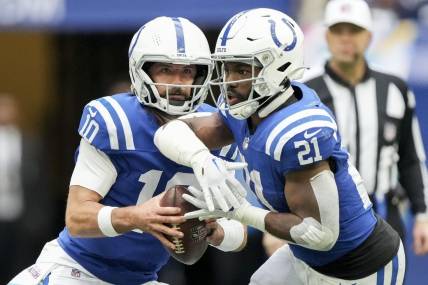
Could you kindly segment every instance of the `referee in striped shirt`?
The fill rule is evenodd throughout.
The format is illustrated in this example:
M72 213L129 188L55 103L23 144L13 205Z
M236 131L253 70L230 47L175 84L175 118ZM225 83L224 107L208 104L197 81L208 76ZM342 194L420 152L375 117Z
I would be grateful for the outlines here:
M415 217L413 232L415 253L420 255L428 253L428 213L427 209L428 193L428 182L423 145L417 119L414 113L415 98L404 81L394 76L373 70L367 64L364 54L370 43L372 21L369 7L364 0L330 0L327 5L325 14L326 38L331 56L318 74L313 74L306 84L315 90L325 104L334 112L342 138L343 146L347 148L355 165L364 179L376 211L388 221L399 233L403 238L404 228L398 208L400 192L405 193L410 201L411 209Z

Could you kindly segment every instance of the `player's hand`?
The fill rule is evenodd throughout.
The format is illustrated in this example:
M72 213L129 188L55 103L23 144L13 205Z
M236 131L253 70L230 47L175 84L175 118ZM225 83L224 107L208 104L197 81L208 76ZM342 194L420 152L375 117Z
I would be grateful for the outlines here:
M419 255L423 255L428 253L428 221L418 221L416 220L414 225L413 232L414 246L414 250L415 254Z
M176 207L164 207L160 206L160 201L165 192L152 198L144 203L135 206L133 216L133 223L136 227L136 228L153 235L165 246L173 250L175 249L175 245L167 239L164 235L168 235L173 237L182 238L184 233L170 227L166 224L182 224L186 219L180 214L181 212L180 208Z
M192 195L187 194L183 194L183 199L192 204L196 207L201 209L195 211L189 212L184 215L185 218L188 219L198 218L200 220L215 219L223 217L230 219L234 219L240 221L244 212L247 207L251 207L249 202L243 198L241 201L240 207L227 212L222 211L216 207L214 211L210 211L208 208L208 204L205 200L204 192L195 188L196 187L189 186L188 189ZM216 201L213 206L218 206Z
M208 243L214 246L216 246L220 245L224 238L224 231L222 227L217 223L216 219L207 219L209 220L205 220L206 224L206 228L208 233L206 239Z
M207 208L210 211L214 211L217 204L218 208L225 212L229 210L232 207L239 208L245 200L246 190L234 176L234 170L243 169L248 165L242 162L229 162L221 159L213 155L208 151L206 152L202 152L194 156L191 163L195 175L202 189Z

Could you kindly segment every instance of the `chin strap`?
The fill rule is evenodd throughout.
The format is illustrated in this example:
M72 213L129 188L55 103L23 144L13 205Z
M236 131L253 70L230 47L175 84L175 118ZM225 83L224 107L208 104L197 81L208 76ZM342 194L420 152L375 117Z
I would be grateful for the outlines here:
M254 114L259 107L260 106L259 102L255 101L254 101L238 108L232 109L229 110L230 114L234 117L241 120L249 118L252 114Z
M289 88L286 89L279 95L274 99L267 105L261 108L258 112L258 117L263 118L267 116L274 111L279 107L282 105L293 95L294 91L290 84Z

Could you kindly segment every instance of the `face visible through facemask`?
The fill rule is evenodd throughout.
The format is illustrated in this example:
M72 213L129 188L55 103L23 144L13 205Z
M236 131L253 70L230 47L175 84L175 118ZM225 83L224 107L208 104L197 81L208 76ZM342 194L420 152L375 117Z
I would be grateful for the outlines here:
M252 78L257 77L261 69L262 68L257 67L253 67L249 64L237 62L228 62L224 64L224 82L226 86L226 94L228 101L229 105L232 106L247 100L249 96L252 89L253 80L249 80ZM245 80L241 82L232 82L234 81L238 81Z
M176 86L155 85L161 98L166 98L168 93L169 104L177 106L183 105L185 101L190 99L192 95L192 88L189 86L180 87L179 85L189 85L193 84L197 71L196 65L190 65L178 64L155 62L148 67L148 73L153 82L159 84L175 84Z

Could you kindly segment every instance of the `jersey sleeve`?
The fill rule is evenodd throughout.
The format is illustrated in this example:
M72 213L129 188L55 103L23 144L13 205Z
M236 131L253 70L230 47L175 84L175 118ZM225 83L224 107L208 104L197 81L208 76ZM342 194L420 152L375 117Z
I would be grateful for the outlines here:
M281 172L286 173L290 171L294 171L299 170L308 165L316 163L320 161L328 159L332 155L338 144L337 126L333 118L326 111L325 116L312 117L308 120L303 120L299 123L278 131L276 136L272 139L268 140L266 147L266 153L276 161L279 166Z
M80 122L78 131L81 137L96 148L103 151L118 150L119 146L118 132L114 117L108 106L101 98L97 100L94 100L87 104L84 108Z
M111 187L115 182L117 176L117 172L113 164L107 155L101 151L98 150L83 139L81 139L77 161L71 178L70 185L78 185L87 188L96 192L103 197L107 194Z

